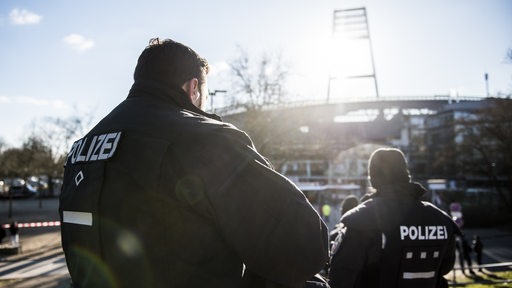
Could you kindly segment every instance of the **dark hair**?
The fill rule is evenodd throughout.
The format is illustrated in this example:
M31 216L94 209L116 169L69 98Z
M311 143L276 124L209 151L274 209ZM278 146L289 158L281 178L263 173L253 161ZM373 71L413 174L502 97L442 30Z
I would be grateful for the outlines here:
M378 189L385 185L410 182L410 176L404 155L399 149L391 148L381 148L374 151L370 157L369 164L369 174L371 183L374 188Z
M359 205L359 201L357 197L353 195L349 195L343 200L341 209L341 213L342 215L346 213L346 212Z
M205 81L205 77L209 71L209 66L207 60L201 57L194 51L190 48L180 43L169 39L161 40L158 38L154 38L149 41L149 44L141 54L138 59L137 65L134 72L134 80L151 80L160 82L169 83L174 86L180 87L187 81L193 78L198 78L200 87Z

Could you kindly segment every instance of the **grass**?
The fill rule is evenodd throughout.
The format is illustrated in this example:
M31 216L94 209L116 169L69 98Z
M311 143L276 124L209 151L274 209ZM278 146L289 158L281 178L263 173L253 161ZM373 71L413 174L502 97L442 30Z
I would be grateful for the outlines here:
M512 287L512 271L505 271L501 272L494 272L478 273L476 277L472 276L466 276L461 274L456 276L456 284L450 283L450 287L456 287L479 288L491 288L489 287L501 288ZM453 275L449 274L445 276L449 281L453 280L452 276Z

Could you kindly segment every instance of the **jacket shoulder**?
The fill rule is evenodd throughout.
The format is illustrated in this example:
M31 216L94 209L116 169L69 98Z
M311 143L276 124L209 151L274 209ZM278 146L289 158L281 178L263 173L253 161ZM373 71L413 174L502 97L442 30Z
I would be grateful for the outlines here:
M452 221L452 218L444 211L433 204L429 202L425 201L421 201L422 204L425 209L430 210L431 210L431 214L432 213L438 214L441 218L448 218L448 220Z
M350 228L356 228L360 230L370 230L377 229L376 223L377 223L374 209L377 204L378 206L378 199L370 199L360 204L356 207L352 209L347 213L343 215L340 221L346 226Z

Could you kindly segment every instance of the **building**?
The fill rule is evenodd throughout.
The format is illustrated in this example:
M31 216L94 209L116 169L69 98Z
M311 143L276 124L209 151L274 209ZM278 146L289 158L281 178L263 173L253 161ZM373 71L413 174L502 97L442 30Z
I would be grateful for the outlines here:
M499 186L510 199L510 165L506 166L504 151L509 149L499 149L499 143L484 129L493 123L499 127L509 128L508 133L512 137L511 113L503 112L505 118L498 121L489 117L482 109L491 107L496 98L460 98L456 99L446 96L429 97L393 99L387 98L318 105L285 105L262 111L264 122L258 122L258 128L266 133L253 138L259 151L270 158L278 170L300 186L313 190L312 186L317 185L316 190L331 191L338 185L351 185L359 187L359 191L338 189L335 193L339 199L340 195L363 194L368 191L367 162L371 153L378 147L395 147L401 149L406 156L413 179L436 191L450 191L454 193L461 193L468 189L472 191L481 191ZM225 116L224 118L245 130L244 124L251 121L242 114ZM485 155L492 157L492 161L482 159L481 151L475 145L475 139L489 151ZM505 102L512 106L512 99L498 99ZM427 199L433 201L436 194L431 194ZM333 197L315 197L324 201ZM263 130L264 123L270 123ZM258 140L264 144L258 146ZM251 131L247 131L252 138Z

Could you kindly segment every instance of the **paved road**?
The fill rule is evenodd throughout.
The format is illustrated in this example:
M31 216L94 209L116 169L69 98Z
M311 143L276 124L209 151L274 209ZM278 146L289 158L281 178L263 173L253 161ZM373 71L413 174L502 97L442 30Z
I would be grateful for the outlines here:
M44 198L40 199L32 198L28 198L14 199L12 202L12 207L10 210L10 203L9 199L1 198L0 201L0 221L2 225L14 221L22 222L43 221L51 221L59 219L58 208L58 198ZM10 212L11 216L9 219L9 210Z
M480 235L482 241L484 246L483 251L483 258L482 260L483 264L498 263L512 262L512 231L504 229L466 229L463 231L469 243L472 240L474 235ZM488 268L489 270L494 271L500 270L500 267L494 268ZM512 267L508 266L509 267L501 267L502 268L510 269ZM475 265L477 261L473 260L473 264ZM473 252L471 256L475 256ZM457 266L459 265L457 260Z

